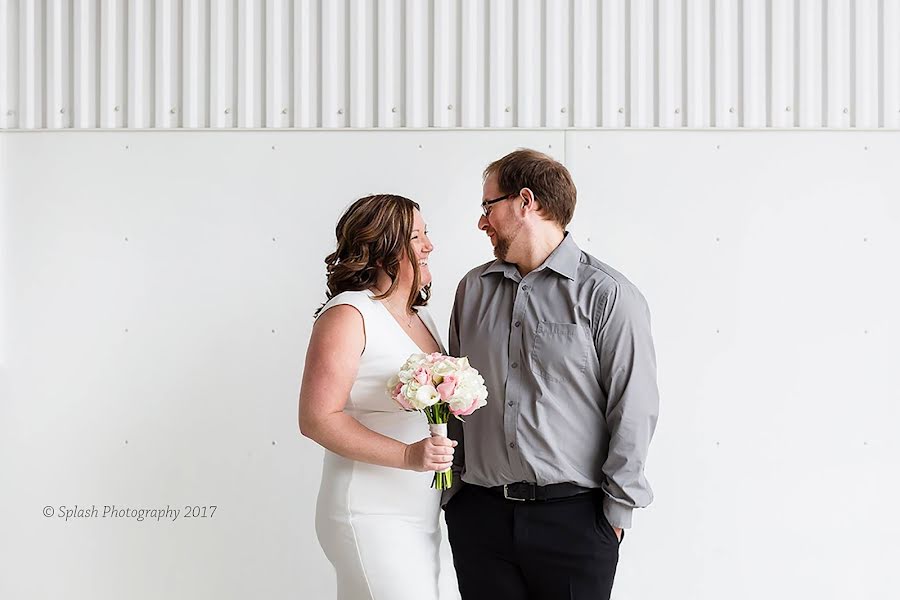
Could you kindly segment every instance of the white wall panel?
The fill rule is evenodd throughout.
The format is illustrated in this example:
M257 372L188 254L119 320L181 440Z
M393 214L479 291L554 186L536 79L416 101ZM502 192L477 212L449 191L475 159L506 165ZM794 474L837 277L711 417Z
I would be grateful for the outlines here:
M45 78L46 101L43 107L47 129L57 129L71 126L71 96L70 41L70 32L71 14L69 1L61 0L48 0L45 6L46 16L46 29L44 33L46 46L46 65Z
M128 81L128 114L127 127L132 128L148 128L154 126L153 111L155 94L153 82L154 44L152 37L153 25L152 2L148 0L129 0L128 12L128 47L127 51L128 61L127 73Z
M21 83L19 77L19 37L20 29L18 21L18 0L0 0L0 45L0 128L17 128L19 119L17 109L19 102L17 95Z
M713 46L712 42L710 6L707 0L687 0L685 19L686 38L684 47L686 70L685 76L686 98L686 123L688 127L697 128L709 127L712 122L712 108L711 103L712 89L712 58Z
M768 125L775 127L790 127L794 125L796 117L795 102L795 74L796 22L793 2L771 2L770 29L771 42L769 70L769 114Z
M895 167L900 135L882 131L265 131L1 132L0 139L0 473L4 475L0 598L88 600L335 598L335 575L315 539L314 514L323 451L296 431L297 392L314 310L324 297L324 264L338 214L353 198L382 189L420 200L434 243L432 312L445 332L456 283L468 269L491 258L490 244L476 227L483 166L515 147L548 150L570 167L580 195L571 230L579 246L629 276L647 297L653 316L663 411L646 468L657 500L636 516L622 549L613 598L633 600L883 600L899 588L900 514L897 510L900 396L895 374L900 358L900 285L892 275L900 248ZM77 503L145 507L216 504L215 518L169 522L44 518L40 509ZM835 278L853 274L852 293L840 294Z
M630 19L630 67L630 109L628 123L630 127L646 128L653 127L656 98L656 69L654 51L654 2L650 0L631 0Z
M543 99L542 86L543 77L542 56L542 29L541 8L542 4L540 0L521 0L518 4L519 14L518 18L516 58L517 62L517 87L516 91L517 117L517 127L541 127Z
M101 128L120 128L126 125L127 72L127 39L128 35L127 0L101 0L100 6L99 73L99 120Z
M798 19L798 54L797 59L798 71L795 75L798 79L798 94L797 101L798 123L800 127L808 128L823 127L824 107L826 95L823 86L822 64L827 58L823 51L824 37L823 26L823 3L819 0L800 0Z
M287 0L267 0L266 5L265 47L266 91L265 127L289 127L291 120L290 110L291 92L291 60L293 56L291 45L291 34L293 27L291 5ZM368 106L372 105L368 98L369 88L365 84L365 72L363 72L363 82L359 89L358 97ZM358 34L357 46L365 47L367 37L364 28ZM356 85L359 85L359 74L351 76ZM361 109L362 122L365 123L365 111ZM351 43L355 43L352 36Z
M882 28L881 33L883 37L883 83L884 93L882 101L882 110L884 117L882 125L889 128L900 128L900 0L887 0L883 6Z
M713 0L713 11L714 43L712 48L714 61L713 77L714 87L714 98L712 104L714 112L714 126L720 128L733 128L738 126L740 122L738 111L740 103L740 78L741 48L739 42L739 12L740 4L738 0Z
M94 0L74 0L72 21L73 29L73 75L72 107L73 111L73 127L85 129L98 127L98 106L99 100L98 89L98 48L101 38L97 25L98 21L98 3Z
M545 112L544 127L566 127L570 125L569 65L570 55L569 36L568 2L554 4L547 1L545 5L545 18L544 22L545 32L544 58L545 72Z
M893 128L900 128L900 7L895 0L171 0L0 0L0 128L245 128L542 127Z
M681 127L684 122L683 100L684 96L683 46L684 38L682 4L679 0L661 0L658 4L658 69L659 73L658 88L657 125L661 127Z

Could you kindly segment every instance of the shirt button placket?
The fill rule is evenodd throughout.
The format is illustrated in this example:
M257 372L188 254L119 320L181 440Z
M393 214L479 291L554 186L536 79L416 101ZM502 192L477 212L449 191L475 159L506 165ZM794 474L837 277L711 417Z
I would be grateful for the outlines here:
M522 326L523 316L529 295L530 285L520 283L520 292L516 297L513 308L511 323L511 333L515 330L515 335L510 335L509 362L506 390L507 409L504 416L504 425L510 457L510 463L514 470L522 470L522 456L512 456L517 449L516 436L518 415L517 404L515 400L521 381L521 368L524 363L523 340L524 330Z

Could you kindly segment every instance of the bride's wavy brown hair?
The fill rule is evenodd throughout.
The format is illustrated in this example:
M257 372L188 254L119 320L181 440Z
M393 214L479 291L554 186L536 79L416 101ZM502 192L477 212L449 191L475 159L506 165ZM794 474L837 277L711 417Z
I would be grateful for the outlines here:
M379 300L389 296L397 287L401 260L408 260L413 267L414 279L410 295L407 301L407 309L427 304L430 294L430 284L420 289L421 273L413 251L411 242L415 210L419 209L419 204L409 199L398 195L382 194L368 196L357 200L346 210L337 223L335 231L337 245L336 250L325 258L327 277L327 290L326 295L329 300L341 292L368 290L376 284L378 269L383 269L391 279L391 286L382 294L374 297ZM322 311L321 307L315 313L315 317Z

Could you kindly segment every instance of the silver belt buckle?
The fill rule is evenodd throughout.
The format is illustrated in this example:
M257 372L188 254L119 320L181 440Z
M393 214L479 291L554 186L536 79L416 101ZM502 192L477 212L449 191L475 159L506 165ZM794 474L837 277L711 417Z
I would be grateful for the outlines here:
M527 500L523 498L518 498L509 496L508 493L508 484L504 484L503 487L504 498L509 500L525 502Z

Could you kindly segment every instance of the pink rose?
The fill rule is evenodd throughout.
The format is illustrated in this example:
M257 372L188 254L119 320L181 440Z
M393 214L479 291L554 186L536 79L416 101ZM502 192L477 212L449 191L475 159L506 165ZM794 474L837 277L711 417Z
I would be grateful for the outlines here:
M458 405L458 403L450 403L450 412L457 416L467 416L472 414L477 409L487 404L484 397L476 395L472 400L471 404L467 406L454 409L454 404Z
M472 414L477 407L478 403L477 398L473 398L472 402L469 406L459 410L455 410L451 409L451 413L457 416L467 416Z
M444 378L442 383L437 386L437 390L440 395L442 401L446 402L452 396L456 389L457 385L457 377L454 375L446 375Z
M413 377L419 385L425 385L429 383L431 379L431 375L430 371L423 367L419 367L413 372Z
M402 392L403 382L397 384L392 392L392 398L405 410L414 410L412 406L409 403L406 397Z

